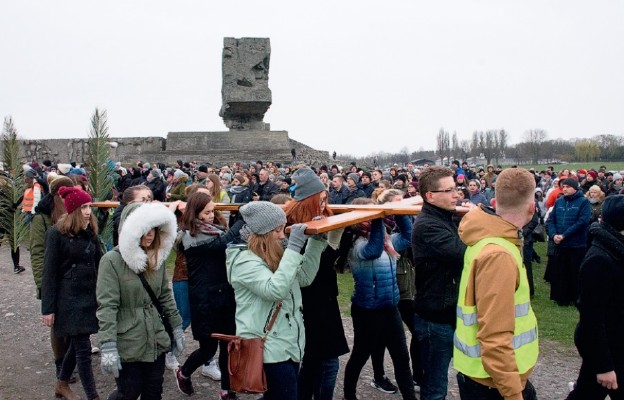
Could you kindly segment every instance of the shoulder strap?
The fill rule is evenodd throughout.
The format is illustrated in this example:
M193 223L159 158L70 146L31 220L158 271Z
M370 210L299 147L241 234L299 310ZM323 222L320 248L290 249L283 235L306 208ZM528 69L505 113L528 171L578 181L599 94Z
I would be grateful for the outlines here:
M171 326L168 320L164 314L164 311L160 303L146 280L143 272L137 274L140 279L142 284L149 296L159 315L168 334L171 336L173 331Z

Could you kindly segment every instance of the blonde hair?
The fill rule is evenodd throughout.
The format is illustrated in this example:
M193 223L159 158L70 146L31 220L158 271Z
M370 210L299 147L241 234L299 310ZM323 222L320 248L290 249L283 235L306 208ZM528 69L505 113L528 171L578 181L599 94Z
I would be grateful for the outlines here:
M155 235L153 240L149 247L145 248L141 246L145 252L147 256L146 272L148 273L154 271L158 269L158 251L160 247L161 241L160 235L160 231L158 227L154 227Z
M381 191L381 193L375 193L378 189L372 193L377 194L376 199L375 199L377 204L384 204L388 202L392 201L393 198L399 196L403 199L404 193L404 192L398 189L389 189Z
M262 259L267 265L272 272L276 272L284 252L284 249L281 243L272 237L273 231L267 233L262 235L251 234L248 240L248 249Z
M586 198L589 199L591 198L590 192L593 191L598 192L598 196L597 197L600 202L604 201L605 197L605 193L602 190L598 185L592 185L589 189L585 195Z

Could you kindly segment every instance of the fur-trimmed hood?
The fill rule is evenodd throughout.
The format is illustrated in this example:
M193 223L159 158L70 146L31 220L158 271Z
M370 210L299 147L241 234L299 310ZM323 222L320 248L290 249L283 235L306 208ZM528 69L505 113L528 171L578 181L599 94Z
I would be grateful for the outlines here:
M126 206L121 216L119 238L119 250L123 259L129 267L136 273L145 272L147 261L147 256L144 250L140 246L141 239L147 232L153 228L158 228L160 237L160 246L158 250L158 269L164 264L171 250L176 238L177 226L176 219L173 213L163 205L158 203L150 203L146 204L133 204Z

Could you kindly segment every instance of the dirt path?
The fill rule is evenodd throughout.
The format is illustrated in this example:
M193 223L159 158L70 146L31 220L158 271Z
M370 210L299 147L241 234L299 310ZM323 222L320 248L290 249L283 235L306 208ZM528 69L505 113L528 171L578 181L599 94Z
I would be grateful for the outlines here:
M34 297L35 289L27 250L22 248L22 265L26 267L26 271L18 275L13 274L13 269L7 247L3 245L0 249L0 400L19 399L32 400L53 398L54 368L49 341L49 330L40 323L40 302ZM542 341L540 358L533 374L532 379L541 400L552 400L565 398L567 391L567 383L575 379L577 375L580 361L575 349L563 349L557 343ZM369 362L362 371L358 387L358 394L361 399L400 399L400 394L390 395L376 391L369 386L372 375L372 369ZM193 378L196 391L194 398L217 398L218 382L214 382L196 372ZM99 393L104 399L114 387L113 377L102 375L99 368L99 355L94 355L93 360L93 367ZM166 372L163 399L182 399L187 397L176 390L173 373ZM449 369L449 392L448 399L460 399L455 382L455 371ZM341 398L344 366L348 359L348 355L341 357L341 366L335 398ZM344 326L351 345L353 337L351 318L344 318ZM186 334L189 345L182 358L185 359L196 346L189 333ZM394 382L391 363L387 356L386 371ZM84 394L79 383L72 386L79 395ZM244 399L254 399L258 396L240 396Z

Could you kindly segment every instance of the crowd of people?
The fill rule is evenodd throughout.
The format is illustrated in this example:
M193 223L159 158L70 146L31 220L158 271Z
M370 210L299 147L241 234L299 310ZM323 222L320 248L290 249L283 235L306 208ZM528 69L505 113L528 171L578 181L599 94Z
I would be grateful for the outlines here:
M461 399L537 399L537 394L529 378L538 357L538 322L529 302L534 293L532 261L542 262L533 248L534 240L549 242L545 280L551 284L551 299L561 306L577 305L581 316L575 336L583 366L569 399L623 398L624 350L621 339L624 326L624 199L621 174L600 169L563 171L474 166L454 160L451 166L396 166L386 169L328 166L282 165L274 162L238 163L220 167L181 160L171 166L141 161L130 167L109 161L111 191L106 198L120 202L109 218L96 218L88 185L88 168L72 164L32 163L24 165L25 192L20 206L30 227L30 258L44 325L50 328L50 343L56 367L55 395L71 400L80 398L69 386L76 368L87 400L99 399L93 375L91 334L97 336L102 371L115 377L116 389L108 399L161 399L165 369L173 369L179 391L190 396L195 392L191 376L197 371L221 382L220 399L237 399L229 384L227 344L210 336L214 333L266 338L263 363L268 386L263 399L333 399L341 355L351 353L344 372L343 399L357 399L357 385L363 365L370 357L374 372L371 386L385 393L400 393L403 399L446 399L450 360L454 361ZM423 205L418 216L392 215L314 236L306 235L307 221L333 216L332 204L386 204L420 196ZM350 306L354 334L352 350L348 348L338 302L337 274L349 269L355 284ZM179 364L189 326L199 347ZM396 385L385 374L383 361L386 348L392 360ZM171 282L164 266L172 250L176 254ZM112 243L103 243L101 233L109 223L113 225ZM238 211L216 210L216 203L237 203ZM15 273L23 272L18 252L12 252ZM407 343L405 329L409 330L413 339Z

